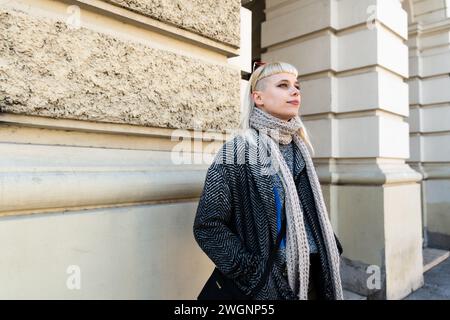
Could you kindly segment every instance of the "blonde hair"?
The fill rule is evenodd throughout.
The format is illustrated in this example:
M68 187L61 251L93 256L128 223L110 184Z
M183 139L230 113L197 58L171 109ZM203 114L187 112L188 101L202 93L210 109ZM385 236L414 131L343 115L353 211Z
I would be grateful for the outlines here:
M250 128L249 119L255 105L252 96L252 92L256 90L260 91L264 91L266 87L265 78L278 73L290 73L298 77L298 70L292 65L285 62L278 61L276 62L267 63L258 67L252 74L249 80L244 93L244 99L241 113L239 129L243 132L247 131ZM310 149L312 154L314 154L314 149L311 143L308 132L304 126L299 129L298 134Z

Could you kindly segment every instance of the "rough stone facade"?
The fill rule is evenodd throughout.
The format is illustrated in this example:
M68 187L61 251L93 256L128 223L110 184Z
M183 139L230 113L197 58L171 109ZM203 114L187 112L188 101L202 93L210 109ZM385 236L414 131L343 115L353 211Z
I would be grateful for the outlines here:
M240 19L239 12L241 4L240 0L229 0L225 1L209 0L191 0L187 1L169 0L102 0L131 10L164 22L170 23L180 28L192 31L233 46L239 47L240 31Z
M200 126L204 129L229 129L237 127L239 111L239 88L240 74L237 70L169 52L151 48L141 44L117 39L85 28L72 29L62 21L34 17L15 10L0 9L0 112L4 112L60 118L174 128L189 129Z

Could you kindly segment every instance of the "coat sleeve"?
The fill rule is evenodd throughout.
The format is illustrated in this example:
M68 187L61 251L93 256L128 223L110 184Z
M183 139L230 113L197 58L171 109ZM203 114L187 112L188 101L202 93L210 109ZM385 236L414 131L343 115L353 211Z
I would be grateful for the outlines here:
M194 237L201 248L223 274L234 281L239 288L246 294L250 294L252 289L256 286L263 273L265 264L261 256L248 251L238 236L232 232L230 225L232 222L232 216L234 211L232 207L232 196L227 178L225 165L219 164L212 164L207 171L204 187L200 197L193 228Z

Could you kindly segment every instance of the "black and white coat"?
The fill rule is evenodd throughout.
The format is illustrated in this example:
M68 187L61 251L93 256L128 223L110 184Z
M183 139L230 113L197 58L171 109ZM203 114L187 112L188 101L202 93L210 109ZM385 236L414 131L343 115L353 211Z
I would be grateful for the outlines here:
M274 175L262 174L262 169L270 166L270 151L263 151L260 136L256 133L256 146L250 145L248 139L241 135L236 136L224 144L217 154L213 162L207 171L204 187L200 197L193 228L194 237L201 248L213 262L221 272L234 281L241 290L248 294L253 290L264 272L265 262L276 243L277 233L277 227L276 204L273 190L274 186ZM283 274L282 258L278 257L274 262L268 280L259 291L253 295L253 300L295 300L296 298ZM321 257L321 270L323 275L321 285L322 299L334 299L333 294L329 264L325 254L326 250L320 231L315 233L316 241ZM305 184L307 178L304 161L296 161L294 171L294 180L298 189ZM317 220L312 218L311 222L317 221L314 230L320 230ZM338 250L342 254L342 247L337 239ZM301 154L299 149L295 147L295 153ZM280 198L284 203L284 191Z

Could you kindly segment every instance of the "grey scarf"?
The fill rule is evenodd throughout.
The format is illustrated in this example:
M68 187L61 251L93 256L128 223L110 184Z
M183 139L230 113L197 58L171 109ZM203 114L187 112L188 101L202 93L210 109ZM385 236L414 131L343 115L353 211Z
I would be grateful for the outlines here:
M293 140L301 152L305 161L307 173L312 189L324 240L327 249L326 253L330 262L332 278L336 299L343 299L343 295L340 274L340 258L331 224L329 220L320 184L310 155L306 145L302 138L298 134L298 130L304 125L298 115L288 121L281 120L255 106L250 116L250 127L257 130L271 151L271 159L276 167L276 171L281 170L280 176L286 195L286 208L287 226L286 237L287 241L286 248L286 259L288 271L288 281L291 288L300 300L306 300L308 296L309 266L309 247L304 222L303 214L294 179L279 149L278 144L288 144Z

